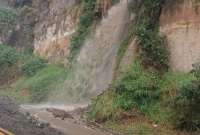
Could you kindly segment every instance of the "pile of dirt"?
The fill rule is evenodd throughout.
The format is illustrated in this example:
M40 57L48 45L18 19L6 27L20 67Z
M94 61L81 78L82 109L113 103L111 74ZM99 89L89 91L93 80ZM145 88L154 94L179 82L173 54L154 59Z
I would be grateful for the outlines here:
M64 134L50 127L49 126L48 124L40 123L36 120L28 115L26 115L20 112L19 109L18 105L14 103L13 102L12 100L6 97L0 97L0 127L12 132L16 135L64 135Z

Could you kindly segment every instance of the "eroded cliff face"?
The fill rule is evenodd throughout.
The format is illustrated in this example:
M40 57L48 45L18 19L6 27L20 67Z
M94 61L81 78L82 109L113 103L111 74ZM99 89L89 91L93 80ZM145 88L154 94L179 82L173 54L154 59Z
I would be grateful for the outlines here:
M127 30L127 26L129 23L130 18L129 17L128 4L125 0L121 0L120 2L112 7L108 11L107 16L104 17L96 27L92 34L89 35L85 41L77 57L77 61L72 65L72 69L71 74L69 79L65 81L64 87L60 89L62 90L54 91L50 94L49 101L54 102L64 102L68 103L73 102L90 102L91 97L94 97L102 92L102 91L107 89L112 82L115 68L117 54L120 44L124 37Z
M37 7L39 8L39 14L37 22L34 29L34 36L35 34L34 43L34 52L35 54L51 60L55 60L66 59L69 54L69 51L70 39L72 35L75 31L77 25L80 12L80 4L81 3L76 0L59 0L59 2L57 1L39 1L36 6Z
M166 36L168 43L170 54L170 64L171 68L175 71L182 71L187 72L191 70L192 68L192 64L199 62L200 58L200 12L199 5L198 1L192 0L177 0L171 3L167 2L164 7L160 18L161 32L163 32Z

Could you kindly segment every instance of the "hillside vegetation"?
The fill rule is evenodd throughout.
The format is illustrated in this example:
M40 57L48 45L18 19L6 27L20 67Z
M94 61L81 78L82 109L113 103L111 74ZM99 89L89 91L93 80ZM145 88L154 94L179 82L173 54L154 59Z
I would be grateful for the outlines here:
M33 102L39 102L43 101L48 98L48 93L56 89L56 87L62 84L67 77L67 72L62 65L49 64L44 60L35 56L30 52L29 51L19 52L15 49L5 45L0 45L0 66L2 70L0 72L0 83L3 87L3 89L7 88L6 92L5 90L1 90L0 93L4 95L8 95L14 98L16 98L20 101ZM10 85L8 88L6 86Z
M132 65L126 72L118 74L118 79L111 86L108 90L94 99L90 108L90 111L88 115L90 119L103 124L113 130L128 134L132 134L136 133L141 135L146 134L151 135L168 135L170 134L177 135L184 131L189 132L188 134L194 134L200 130L200 110L196 108L200 108L199 73L199 65L196 64L193 71L189 73L173 73L169 67L169 53L166 47L167 43L164 36L159 31L159 18L163 4L170 3L170 1L158 0L145 0L143 1L137 1L133 3L137 6L132 6L131 9L137 16L136 26L129 30L129 34L122 43L118 55L118 60L121 60L126 49L133 37L137 37L138 49L139 49L137 58L132 63Z
M200 63L193 64L193 70L187 73L179 72L175 72L171 70L169 62L170 53L167 47L167 41L165 36L160 31L159 20L163 6L167 3L172 6L174 1L170 0L136 0L130 3L134 5L129 6L130 14L134 14L136 21L132 21L129 25L129 29L120 45L118 50L116 67L114 73L112 83L105 91L93 99L87 114L88 120L102 124L106 128L125 134L152 135L196 135L200 134ZM79 19L79 22L75 32L70 39L71 43L69 49L70 54L68 60L70 61L66 65L59 63L51 63L44 59L34 55L30 46L22 49L17 49L8 45L0 43L0 95L8 96L15 99L20 102L25 103L39 103L47 101L51 92L58 91L63 86L65 81L70 78L69 73L72 67L72 62L76 62L76 59L87 37L94 32L95 27L104 16L106 11L100 10L96 7L99 0L85 0L81 2L82 13ZM0 35L5 34L10 29L15 28L17 17L13 10L7 9L0 9ZM136 40L137 47L136 55L130 66L126 71L120 72L120 65L124 57L127 50L133 39ZM108 0L109 3L116 4L119 0ZM87 81L82 83L87 86ZM197 6L199 1L195 0Z

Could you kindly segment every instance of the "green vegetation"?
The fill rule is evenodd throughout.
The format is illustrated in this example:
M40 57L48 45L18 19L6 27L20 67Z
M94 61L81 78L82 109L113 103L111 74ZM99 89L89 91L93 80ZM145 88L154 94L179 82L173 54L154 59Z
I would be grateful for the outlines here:
M82 16L81 14L79 25L78 23L78 27L76 31L71 40L70 51L71 55L70 53L70 60L73 60L76 56L78 53L80 49L84 43L86 37L89 33L91 29L91 27L95 18L95 11L94 13L95 8L96 0L84 0L83 3Z
M12 65L16 64L19 59L20 59L20 55L16 52L16 50L12 48L5 45L1 45L0 43L0 66L1 68L6 67L12 66Z
M6 94L13 97L18 98L16 99L32 102L39 102L43 101L48 97L48 93L56 89L57 86L62 84L66 78L67 77L67 73L64 67L59 66L50 64L48 64L42 59L35 56L28 51L24 52L17 52L17 50L11 47L4 45L0 45L0 65L3 76L0 76L0 81L3 80L7 80L7 81L11 80L13 76L15 76L16 72L14 72L12 76L9 77L9 72L13 70L21 72L19 76L15 82L10 89L4 92L1 92L1 94ZM13 65L15 69L11 69L13 68Z
M136 17L137 21L135 27L130 29L129 33L122 42L118 52L117 61L117 66L116 70L118 70L120 62L131 41L136 36L138 40L139 58L135 60L130 68L126 72L119 75L119 79L113 82L111 88L103 93L93 100L89 113L89 118L98 122L104 123L107 127L125 133L133 133L138 132L138 134L169 134L179 134L173 129L176 128L183 129L189 131L194 131L199 130L200 126L200 104L200 91L199 93L200 85L200 66L196 67L192 73L175 73L170 71L168 63L168 51L166 45L165 38L159 31L159 18L164 0L144 0L139 4L135 1L140 7L134 11L138 16ZM160 131L152 127L152 122L164 127L159 127ZM141 125L146 123L146 125L139 128L134 125Z
M116 92L118 93L117 99L119 106L125 110L130 110L134 107L138 107L142 110L144 107L149 105L150 104L159 97L159 90L158 92L159 87L157 84L159 83L159 79L157 74L153 72L144 71L141 66L141 63L138 61L136 61L128 72L124 73L124 74L117 84L116 88Z
M28 76L33 76L34 75L40 70L46 66L46 64L44 60L40 58L34 57L30 59L22 65L22 71Z
M197 65L194 70L193 72L195 77L195 80L191 81L192 82L182 83L179 88L177 96L176 96L174 104L175 114L177 120L175 120L177 126L182 129L190 131L199 130L200 130L200 89L200 65Z
M136 34L138 38L139 42L140 54L144 65L153 67L159 70L164 70L168 69L168 53L164 37L160 35L159 30L159 25L158 27L160 13L162 6L162 5L164 1L162 0L144 0L143 3L143 8L139 9L142 10L137 12L141 12L138 17L138 21L136 27Z
M113 90L107 90L109 91L105 91L102 95L98 96L95 100L94 98L93 101L91 108L90 106L89 116L91 120L94 120L100 122L105 122L107 120L115 118L117 115L117 107L114 103L114 101L116 94Z
M169 128L177 128L189 131L196 131L200 129L200 65L195 66L193 72L187 74L181 73L176 73L169 71L168 58L168 53L165 41L165 37L160 34L158 21L164 0L143 0L141 7L137 10L138 15L137 17L136 28L130 30L128 35L122 42L118 52L117 61L117 69L130 43L134 36L137 36L139 47L139 51L140 57L136 59L128 70L120 75L118 80L114 81L111 87L92 101L88 115L91 120L104 123L112 129L116 129L122 132L129 134L137 133L142 135L145 134L154 135L162 132L155 129L152 130L152 123L163 125L172 125L174 126ZM14 66L21 72L21 76L13 83L11 88L9 89L10 93L4 92L7 94L20 100L23 100L31 102L40 102L47 99L49 93L57 89L57 87L62 85L68 76L68 72L61 66L49 64L44 60L33 55L30 51L22 52L18 52L13 48L4 45L0 45L0 64L1 72L9 72L9 69ZM71 62L75 58L82 46L86 37L90 32L95 19L95 8L96 0L83 0L82 15L76 31L71 40L70 52L71 50L70 58ZM16 16L13 12L7 9L0 9L0 28L6 26L12 26L15 24ZM126 125L132 125L127 128ZM114 4L117 0L113 0ZM157 71L165 71L163 73ZM166 134L174 134L169 132ZM123 124L118 121L123 121Z
M25 77L18 81L17 81L15 85L14 85L16 89L16 92L22 94L23 91L28 92L28 95L26 96L30 96L30 102L39 102L43 101L48 97L48 93L49 93L54 90L56 90L56 87L62 84L66 78L67 76L67 72L61 67L56 66L52 65L48 65L48 66L37 72L37 73L30 77Z
M0 76L0 83L1 85L7 83L11 82L14 79L18 76L19 72L19 67L17 66L17 62L18 63L20 58L20 54L17 53L15 49L9 47L4 45L0 45L0 69L1 67Z
M123 117L123 112L125 112L131 116L132 114L136 115L137 114L136 118L145 118L145 122L148 124L152 121L156 123L166 125L174 123L174 120L179 123L181 120L175 119L179 117L183 118L178 111L182 111L182 115L186 112L182 110L186 109L181 107L183 106L179 106L181 109L175 109L174 105L178 99L187 99L181 94L179 94L179 91L182 91L183 87L182 86L183 84L187 86L195 79L193 74L187 73L189 74L168 72L162 75L161 75L154 71L148 69L143 68L141 61L137 59L128 71L122 74L122 75L111 90L110 89L99 96L94 100L90 110L89 117L99 122L105 122L106 124L110 122L113 124L118 123ZM195 92L195 91L191 89L190 92ZM198 110L195 114L199 114ZM136 120L135 124L139 124ZM196 104L200 101L195 101ZM199 108L198 105L194 107ZM194 119L198 119L195 116ZM191 88L189 87L187 90Z
M12 10L7 8L0 8L0 27L1 31L2 29L14 27L14 26L16 23L17 17L16 13Z
M1 69L10 67L14 65L18 65L18 68L19 66L25 75L31 76L35 74L36 72L40 70L46 66L46 63L40 58L34 56L30 53L22 52L17 52L16 49L13 48L6 45L0 45L0 67L3 68Z

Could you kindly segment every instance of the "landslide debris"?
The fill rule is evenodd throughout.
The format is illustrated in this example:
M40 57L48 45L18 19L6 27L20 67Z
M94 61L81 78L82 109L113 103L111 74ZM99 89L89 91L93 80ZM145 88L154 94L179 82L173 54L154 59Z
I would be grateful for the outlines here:
M20 112L19 109L18 105L13 102L12 100L7 97L0 97L0 127L5 129L15 134L16 135L64 135L64 134L52 128L47 124L40 123L35 119L27 115Z

